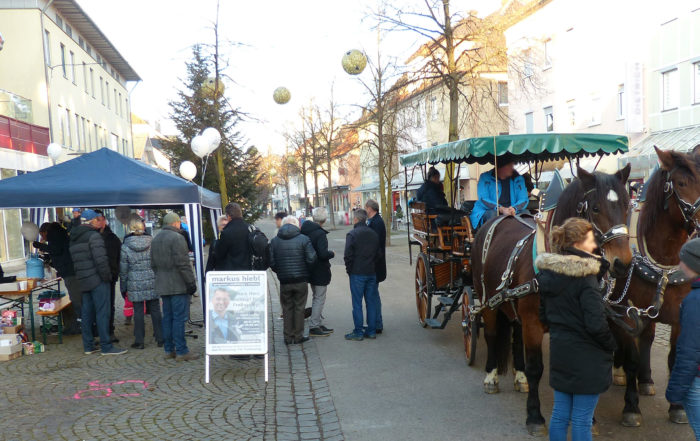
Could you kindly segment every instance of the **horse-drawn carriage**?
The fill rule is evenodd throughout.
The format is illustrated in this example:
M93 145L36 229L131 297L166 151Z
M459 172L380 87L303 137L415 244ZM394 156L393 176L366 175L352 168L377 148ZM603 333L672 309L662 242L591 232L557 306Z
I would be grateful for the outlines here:
M619 383L627 383L622 423L629 426L641 425L637 385L642 394L654 394L649 365L649 350L654 337L654 321L660 321L674 325L670 346L675 346L679 303L690 288L686 280L669 280L678 261L678 248L697 227L700 207L700 156L658 150L660 169L646 184L649 202L631 204L626 185L630 170L628 166L614 174L590 173L580 167L571 183L565 186L557 173L546 192L534 196L536 210L529 216L497 216L475 231L468 217L469 203L461 210L428 211L421 203L410 204L408 243L412 262L413 247L418 248L415 270L415 297L420 325L442 330L456 311L461 310L465 352L469 365L474 364L478 335L483 331L488 348L484 386L486 393L498 392L498 375L505 374L511 349L515 371L514 387L527 393L527 427L531 434L543 433L545 425L540 410L538 391L543 368L541 346L545 328L539 321L535 258L548 249L548 229L570 217L582 217L591 222L601 254L611 263L610 275L602 289L606 306L620 350L616 355L616 367L624 362L625 370ZM453 179L443 184L452 186L450 207L454 207L462 164L498 165L499 158L508 155L521 165L527 164L534 180L538 181L547 161L569 161L571 167L582 158L627 152L629 142L625 136L594 134L529 134L466 139L429 148L399 157L406 177L406 195L417 169L425 176L427 166L442 163L453 168ZM683 409L673 405L669 411L672 422L683 422ZM627 226L639 216L639 229L634 221L632 238ZM675 351L668 356L671 367Z

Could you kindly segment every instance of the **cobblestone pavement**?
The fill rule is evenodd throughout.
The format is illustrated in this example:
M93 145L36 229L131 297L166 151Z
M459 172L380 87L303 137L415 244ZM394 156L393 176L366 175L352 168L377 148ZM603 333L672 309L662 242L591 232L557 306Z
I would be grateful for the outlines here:
M263 362L259 360L239 361L223 356L211 357L211 377L209 385L204 383L204 359L188 362L165 361L163 350L156 347L147 315L146 350L133 350L122 356L83 355L80 335L65 337L63 345L58 345L55 337L50 337L47 352L0 363L0 423L2 440L300 440L315 439L342 440L343 436L322 366L314 342L287 348L283 342L276 278L270 277L270 382L265 385ZM121 299L117 296L117 333L124 348L133 343L133 326L124 326L121 314ZM204 354L204 332L200 327L187 326L198 339L187 338L188 345L193 352ZM202 318L200 298L193 298L192 319Z

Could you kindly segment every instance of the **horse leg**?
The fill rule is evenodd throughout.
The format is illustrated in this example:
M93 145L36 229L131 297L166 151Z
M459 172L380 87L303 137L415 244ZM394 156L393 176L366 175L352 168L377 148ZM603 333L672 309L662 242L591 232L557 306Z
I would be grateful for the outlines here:
M649 322L639 338L639 354L640 360L638 376L638 382L639 394L642 395L652 396L656 394L654 383L651 374L651 349L655 335L655 322Z
M497 354L498 348L497 342L498 334L498 311L493 311L485 308L482 315L484 326L484 335L487 346L486 376L484 380L484 391L488 394L499 393L498 380L498 358Z
M525 373L529 387L527 402L527 414L526 425L529 434L543 436L547 434L547 429L545 424L545 420L541 413L541 407L539 395L539 385L544 369L542 351L542 342L544 330L541 324L537 318L537 306L529 314L521 314L526 359L525 362Z
M613 377L613 384L619 386L626 386L626 379L623 367L624 359L624 351L619 348L614 352Z
M676 343L680 333L680 324L673 324L671 328L670 345L670 349L667 362L668 362L669 373L671 371L674 365L676 356ZM688 419L685 411L682 405L670 404L669 410L668 412L670 421L677 424L688 424Z
M623 345L625 357L623 366L626 376L626 389L624 397L625 403L622 418L622 425L626 427L637 427L641 425L642 419L641 411L639 407L639 396L637 388L637 379L639 367L639 352L635 340L628 336L623 336L624 341Z
M521 323L516 322L512 324L513 330L512 350L513 352L514 378L514 389L522 393L529 393L529 387L525 373L525 364L522 325Z

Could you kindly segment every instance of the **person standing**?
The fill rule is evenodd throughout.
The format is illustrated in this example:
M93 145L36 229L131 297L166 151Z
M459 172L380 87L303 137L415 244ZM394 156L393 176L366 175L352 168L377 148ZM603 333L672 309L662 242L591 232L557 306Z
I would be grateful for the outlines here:
M119 342L114 333L115 331L114 323L115 313L115 306L116 284L119 278L119 262L121 251L121 242L116 234L114 234L109 226L104 214L101 210L94 210L98 215L97 219L99 231L104 241L109 262L111 276L110 289L110 323L109 321L110 337L113 342Z
M276 234L279 229L280 227L281 229L283 219L287 216L287 212L281 211L283 212L277 212L274 216L277 231L274 233Z
M561 226L553 227L551 237L554 254L545 253L536 258L536 266L540 271L537 277L540 295L540 321L550 329L550 384L554 391L554 405L550 422L550 441L566 441L569 423L574 441L592 440L591 429L594 411L600 394L606 391L612 383L613 352L617 346L606 319L599 281L608 269L607 262L593 253L597 246L591 224L580 218L569 218Z
M205 273L210 271L214 271L216 267L216 247L219 241L219 237L224 228L228 223L229 221L227 216L222 215L218 217L217 222L217 235L210 245L208 257L205 269Z
M190 353L185 340L185 323L188 318L190 295L196 292L197 287L193 270L189 258L189 254L186 241L180 232L180 218L176 213L170 212L163 217L163 230L152 239L150 252L151 266L155 274L155 293L162 298L163 306L163 320L162 330L166 359L174 358L178 361L187 361L199 358L197 354Z
M76 277L69 248L70 240L68 233L58 222L48 223L48 222L41 225L39 232L42 242L34 242L32 246L49 255L50 263L56 270L58 276L62 278L67 289L71 304L65 311L63 315L65 329L64 333L68 335L81 333L80 329L81 311L81 290L80 285Z
M215 271L248 271L252 270L252 258L249 239L250 231L250 227L243 219L243 213L239 204L235 203L230 203L225 207L225 212L228 219L228 224L223 228L215 252L216 260Z
M79 226L74 226L71 231L69 250L78 281L82 290L82 317L81 330L85 355L97 352L94 346L93 327L95 321L99 337L102 355L111 355L127 353L127 351L112 345L109 333L109 322L110 312L109 287L112 277L104 241L99 232L98 214L93 210L88 209L81 213L83 223Z
M379 212L379 205L375 200L369 199L365 205L365 209L369 218L367 224L372 230L376 232L379 238L379 246L380 252L377 257L376 266L376 299L377 303L376 310L377 319L376 328L376 333L380 335L383 331L383 324L381 298L379 292L379 283L385 281L387 276L386 261L385 255L386 249L386 229L384 221Z
M318 258L309 238L300 232L298 219L292 216L286 216L276 237L273 238L270 244L270 267L276 273L280 283L280 295L283 317L284 338L285 344L299 344L308 341L309 337L303 337L304 325L304 312L307 300L310 269Z
M376 269L377 261L380 251L379 237L376 232L367 226L367 212L363 209L357 209L353 214L354 228L347 234L344 255L344 261L349 278L352 300L352 312L354 327L353 331L345 335L346 340L360 341L365 338L376 339L376 324L377 320L376 311L376 288L377 284ZM366 331L363 327L363 298L366 306L367 326Z
M327 237L328 231L322 228L327 218L328 213L325 207L318 207L313 210L313 221L306 221L301 227L301 233L309 238L316 253L317 257L316 262L311 269L309 278L312 294L312 311L309 321L309 336L316 337L320 337L329 336L334 330L322 325L322 313L326 298L327 288L331 280L331 267L330 260L336 255L333 251L328 249L328 242Z
M684 244L680 252L680 267L686 275L693 280L691 292L684 298L680 311L680 319L681 331L676 346L676 356L665 395L668 401L673 404L682 404L687 416L689 424L694 432L696 439L700 439L700 239L694 239Z
M137 349L144 349L145 324L144 319L146 306L150 313L156 340L159 347L163 346L161 309L160 300L155 291L155 275L151 266L150 252L152 240L150 235L145 234L145 224L141 218L131 218L129 225L130 234L125 237L121 250L120 263L120 286L124 299L128 298L133 305L134 321L134 342L131 347Z

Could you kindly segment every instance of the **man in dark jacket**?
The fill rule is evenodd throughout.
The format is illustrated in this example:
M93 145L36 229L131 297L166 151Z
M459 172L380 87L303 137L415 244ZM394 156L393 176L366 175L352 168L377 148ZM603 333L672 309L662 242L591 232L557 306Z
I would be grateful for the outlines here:
M372 339L376 338L376 312L377 296L376 267L380 249L379 238L376 232L367 226L367 214L365 210L359 209L353 213L354 227L346 236L344 259L346 270L349 275L352 299L354 330L345 335L345 339L359 341L368 338ZM364 298L367 316L367 330L363 329L363 313L362 302Z
M379 212L379 205L375 200L369 199L364 206L368 216L367 226L376 232L379 238L379 243L380 253L377 258L377 269L376 274L377 280L377 308L376 312L377 316L376 330L377 334L383 333L383 323L381 305L381 300L378 287L380 283L386 280L387 274L385 253L386 249L386 229L384 221Z
M430 167L426 180L417 191L417 199L426 204L426 210L431 211L439 207L444 207L448 205L442 185L440 182L440 174L438 170L433 167Z
M66 327L64 334L80 334L81 298L82 294L80 286L76 277L69 249L69 237L67 231L57 222L47 223L41 225L39 232L43 242L34 242L33 246L44 253L48 254L51 266L55 268L58 276L62 278L66 287L72 304L64 310L63 317Z
M298 220L292 216L287 216L276 237L272 239L270 246L270 267L276 273L280 283L280 298L282 309L284 325L284 338L285 344L298 344L309 340L309 337L303 337L304 323L304 312L308 294L309 270L316 261L317 256L309 238L300 232Z
M109 314L110 310L109 287L112 277L104 241L98 230L99 221L97 213L92 210L85 210L81 213L83 224L72 228L70 239L70 253L76 275L82 291L82 321L81 328L85 355L95 352L92 328L96 320L102 355L124 354L126 350L113 346L109 334Z
M676 345L676 356L666 392L666 399L673 404L682 404L686 413L690 425L695 433L696 439L700 439L700 277L700 239L694 239L684 244L680 253L680 267L688 277L694 279L691 291L683 301L680 310L680 318L681 332Z
M229 221L222 231L215 250L216 260L215 271L248 271L252 270L252 258L249 239L250 231L250 227L243 219L243 214L240 205L236 203L229 203L224 210Z
M219 236L229 221L227 216L220 216L217 220L217 229L218 233L212 242L209 249L209 253L205 269L205 272L214 271L216 267L216 246L219 240Z
M330 261L335 255L333 251L328 249L327 231L321 227L327 219L327 211L325 207L318 207L313 210L313 221L306 221L301 227L301 233L309 238L317 255L317 260L311 269L310 276L310 283L313 297L312 302L312 311L309 321L309 336L318 337L328 336L334 331L322 325L322 311L326 300L327 288L331 280L331 266Z
M121 242L116 234L114 234L109 226L104 214L101 210L94 210L98 215L98 228L104 240L108 258L112 279L110 285L110 302L111 306L110 313L110 337L114 343L119 341L114 334L115 329L114 325L115 309L116 284L119 278L119 272L120 266L119 264L121 252Z
M170 212L163 217L163 229L153 238L151 246L151 265L155 274L155 284L156 294L161 297L163 305L163 331L165 358L169 359L173 358L177 361L186 361L198 359L199 356L190 352L187 346L185 338L185 323L188 318L190 295L196 291L197 287L193 270L189 258L189 253L185 239L180 233L180 218L176 213Z

